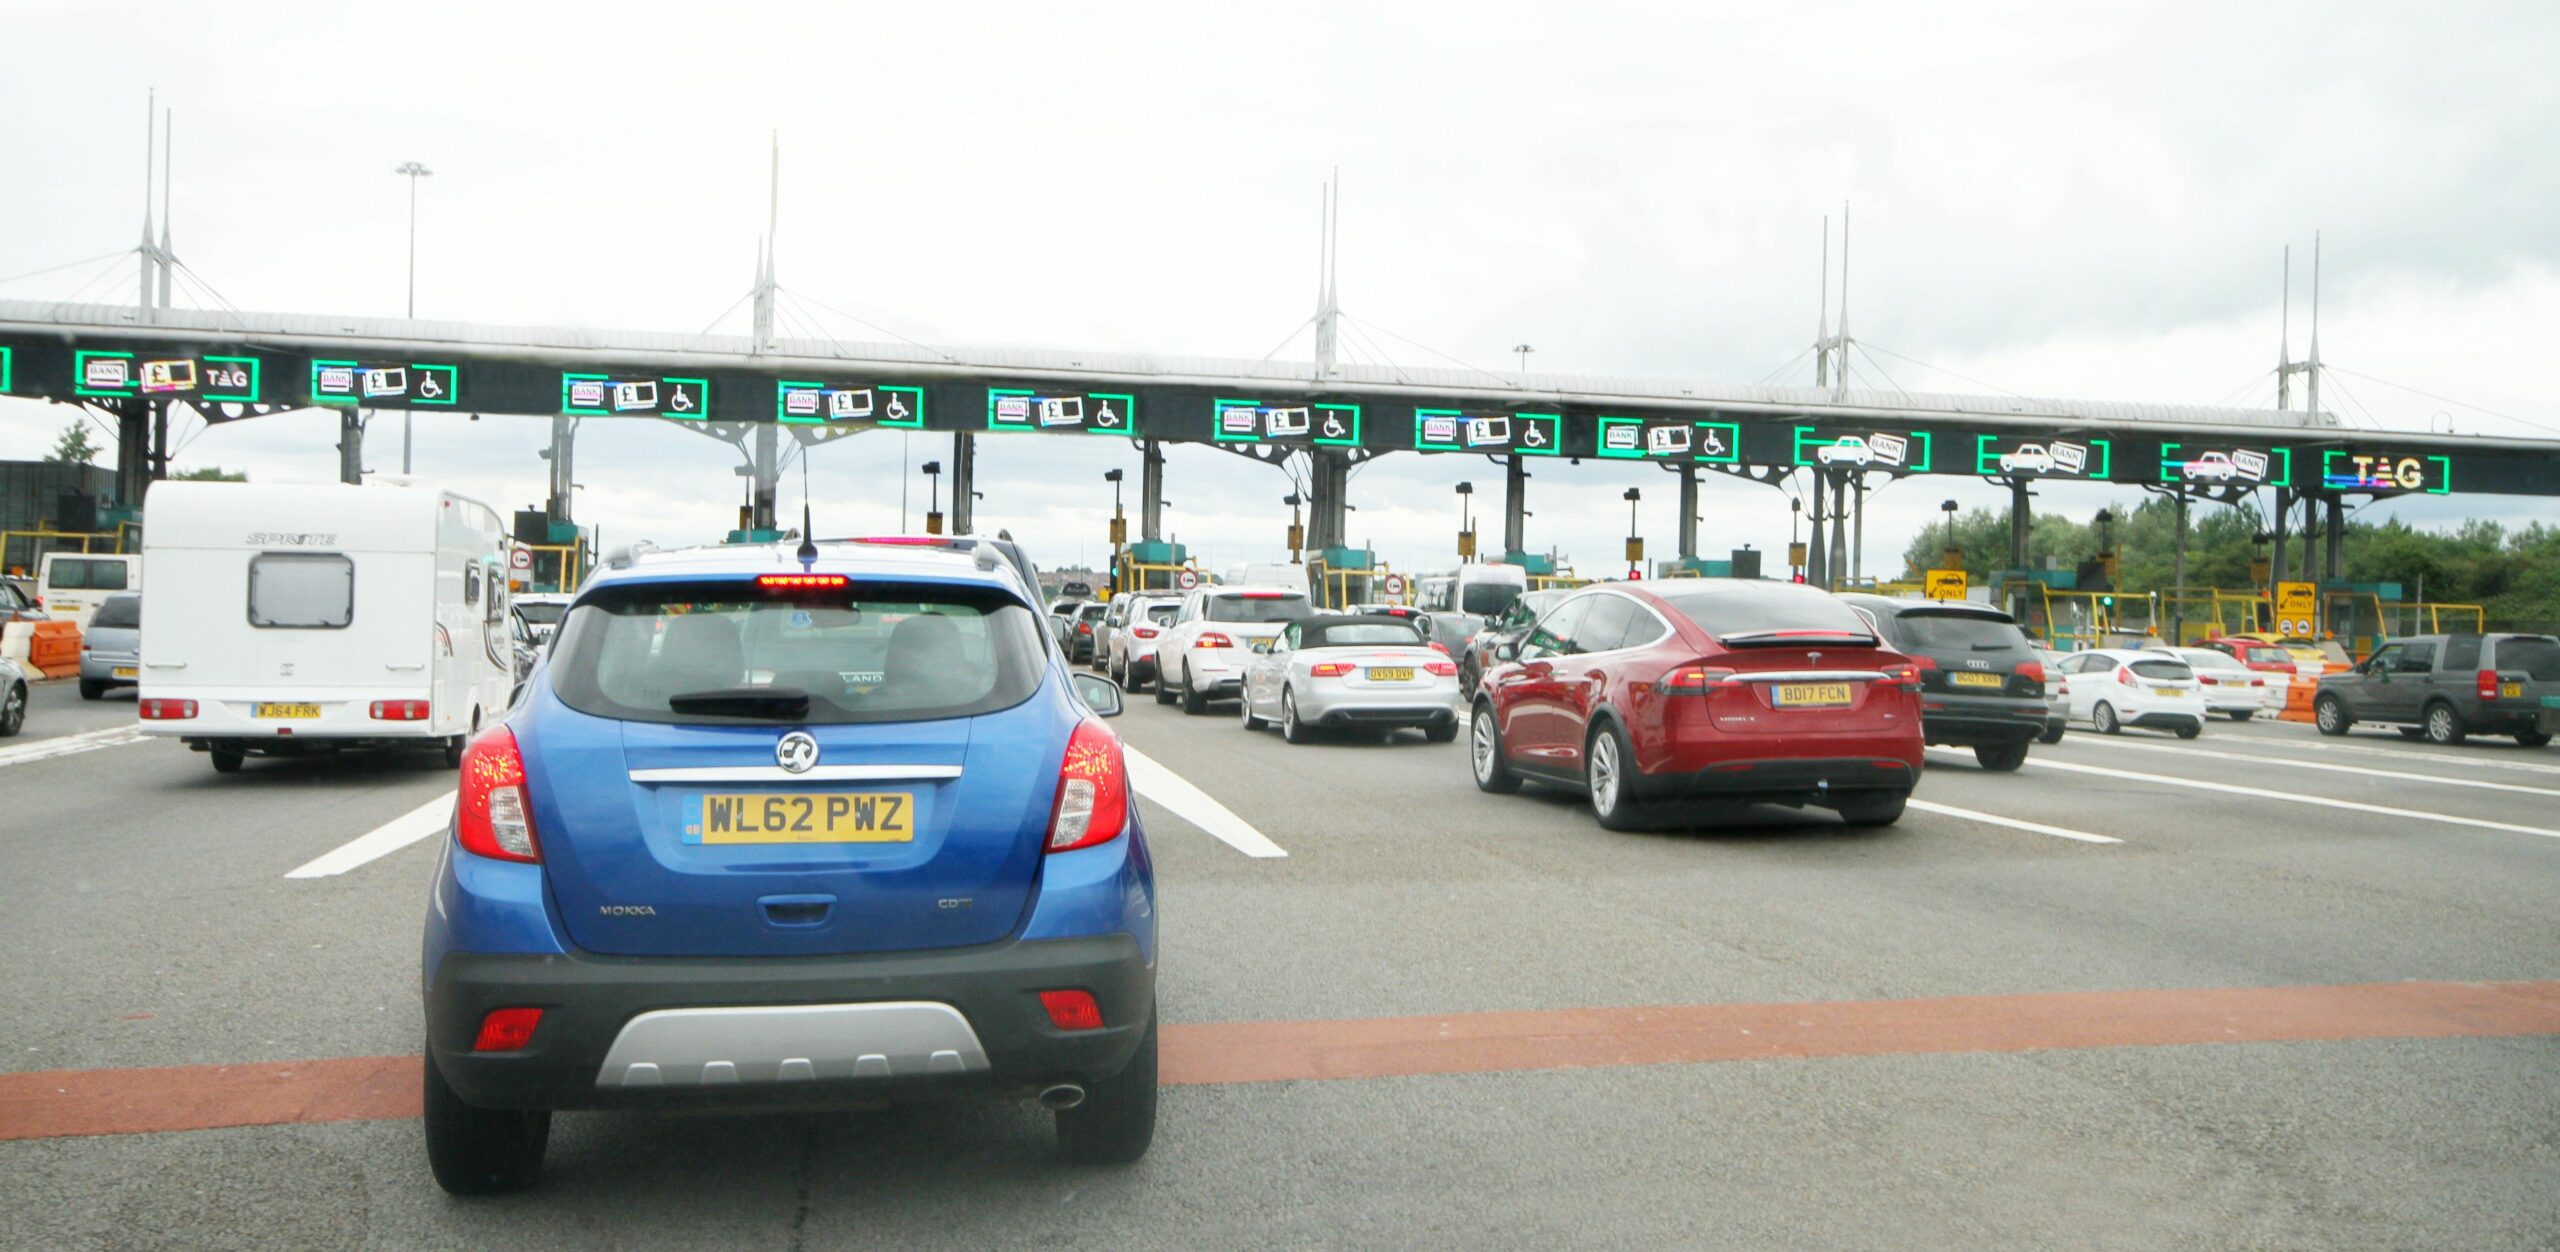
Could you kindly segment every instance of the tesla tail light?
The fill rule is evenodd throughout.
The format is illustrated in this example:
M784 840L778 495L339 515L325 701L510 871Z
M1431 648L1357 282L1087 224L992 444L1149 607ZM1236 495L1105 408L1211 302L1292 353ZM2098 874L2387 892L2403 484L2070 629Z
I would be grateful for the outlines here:
M1712 687L1732 685L1735 678L1735 671L1723 668L1697 667L1680 667L1668 673L1655 684L1657 693L1667 695L1703 695Z
M518 1051L527 1047L545 1011L537 1007L508 1007L492 1010L484 1018L473 1044L474 1052L505 1052Z
M530 817L526 777L517 739L503 724L480 735L466 747L460 765L460 781L456 822L458 839L465 850L486 858L521 862L539 862L541 858Z
M143 720L187 720L197 717L198 707L195 701L182 699L162 698L147 698L139 701L139 717Z
M1927 661L1926 657L1915 660L1906 660L1884 666L1883 672L1889 684L1905 690L1917 690L1921 685L1921 672Z
M1078 989L1040 991L1039 999L1053 1026L1064 1031L1085 1031L1101 1029L1105 1024L1098 1002L1089 991Z
M386 700L370 702L370 717L375 720L398 721L419 721L428 720L430 716L430 702L423 700Z
M1434 660L1426 663L1426 671L1435 676L1446 677L1454 676L1457 672L1457 667L1454 662L1445 660Z
M2499 684L2497 671L2485 669L2476 672L2476 693L2481 700L2492 700L2497 697Z
M1351 664L1344 662L1318 663L1310 668L1311 677L1341 677L1349 674L1354 668Z
M1122 749L1119 739L1096 720L1081 721L1070 739L1062 764L1046 849L1053 853L1094 846L1118 836L1126 822L1128 806L1128 782Z
M1221 632L1204 632L1194 639L1192 646L1196 648L1229 648L1234 646L1233 640Z

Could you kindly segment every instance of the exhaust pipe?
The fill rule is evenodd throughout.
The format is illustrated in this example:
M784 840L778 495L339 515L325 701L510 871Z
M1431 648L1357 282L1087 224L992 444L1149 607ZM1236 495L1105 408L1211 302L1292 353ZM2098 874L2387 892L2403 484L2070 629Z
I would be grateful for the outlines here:
M1082 1086L1070 1083L1061 1083L1046 1088L1039 1092L1037 1099L1042 1106L1053 1111L1061 1111L1075 1108L1082 1104L1086 1097L1086 1091Z

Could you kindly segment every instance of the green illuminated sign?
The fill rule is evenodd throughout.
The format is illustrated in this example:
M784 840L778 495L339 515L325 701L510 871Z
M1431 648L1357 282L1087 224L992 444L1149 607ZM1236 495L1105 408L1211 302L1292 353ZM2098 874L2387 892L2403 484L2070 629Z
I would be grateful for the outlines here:
M1449 452L1478 452L1494 455L1562 456L1561 415L1463 410L1415 409L1415 448L1422 451Z
M987 429L994 431L1081 431L1085 433L1128 436L1137 433L1137 418L1133 394L990 388L988 394Z
M1327 446L1357 447L1361 443L1362 409L1357 404L1319 403L1272 405L1257 399L1217 398L1213 400L1212 439L1217 442L1268 443L1309 443Z
M2196 485L2262 486L2291 487L2291 449L2241 446L2200 446L2188 454L2179 443L2162 443L2160 454L2160 481Z
M1794 427L1794 455L1795 465L1835 469L1881 470L1893 472L1926 473L1932 471L1932 433L1925 431L1876 431L1832 432L1809 426Z
M2111 441L2106 439L2067 440L2063 439L2036 439L1986 434L1977 436L1975 472L1990 477L2106 480L2111 470Z
M921 429L924 423L924 393L922 387L799 381L777 382L776 419L779 423L820 425L844 421L868 421L880 426L905 429Z
M75 392L81 396L104 397L164 396L189 397L209 402L256 403L261 399L261 364L254 357L209 355L138 360L132 352L80 351L75 352Z
M706 379L670 377L636 377L600 374L563 373L561 414L577 416L653 416L692 421L707 420L710 388Z
M342 406L452 406L457 403L459 367L448 364L363 362L351 360L316 360L311 363L310 394L316 404Z
M1673 418L1646 418L1603 415L1597 419L1596 453L1603 458L1688 460L1724 464L1737 463L1739 454L1739 426L1735 423Z
M13 366L14 350L6 346L0 346L0 393L6 393L11 390L13 381Z

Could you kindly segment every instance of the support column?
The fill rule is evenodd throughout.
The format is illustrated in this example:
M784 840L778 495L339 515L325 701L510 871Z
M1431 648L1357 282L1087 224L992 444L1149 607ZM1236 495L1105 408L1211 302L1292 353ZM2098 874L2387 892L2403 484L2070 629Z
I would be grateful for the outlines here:
M155 482L168 478L171 453L169 437L169 400L151 401L152 416L149 457L149 479Z
M2328 523L2325 537L2324 578L2329 581L2344 580L2343 534L2345 522L2345 512L2342 496L2332 496L2327 501Z
M1826 472L1814 469L1811 476L1812 480L1811 523L1808 534L1808 557L1806 568L1808 584L1819 587L1828 587L1828 567L1825 534Z
M1685 462L1679 466L1679 489L1678 493L1679 523L1677 529L1677 557L1684 562L1698 560L1697 538L1698 488L1697 466Z
M1331 448L1311 448L1310 453L1307 547L1319 554L1329 549L1347 547L1347 483L1350 465L1347 453Z
M546 512L551 519L564 522L573 520L572 501L574 486L574 436L576 419L554 415L551 424L551 440L547 456L550 475Z
M109 402L117 419L117 502L129 507L141 504L151 479L150 402L136 398Z
M966 432L955 433L951 474L952 491L951 516L951 535L965 535L974 533L974 436Z
M766 422L757 424L754 432L751 471L752 486L749 529L767 531L779 529L776 520L776 491L779 474L779 429L774 423Z
M1150 543L1161 542L1162 480L1164 458L1158 440L1141 440L1142 465L1141 486L1141 539Z
M2291 493L2287 488L2275 488L2275 503L2271 573L2273 582L2280 583L2291 580L2288 557L2290 516L2292 503Z
M2009 563L2011 570L2026 571L2030 568L2030 541L2032 526L2027 482L2013 479L2011 486L2010 546Z
M1834 478L1832 486L1833 501L1828 565L1826 571L1831 577L1825 588L1835 590L1845 579L1854 575L1854 570L1845 568L1841 560L1848 548L1845 528L1849 491L1847 474L1843 473Z
M1867 491L1862 472L1857 474L1854 481L1851 550L1851 577L1863 577L1863 524L1864 502Z
M2175 497L2175 528L2172 628L2169 641L2174 645L2183 643L2184 600L2188 538L2189 499L2181 485Z
M361 411L353 407L339 412L339 438L338 445L340 482L350 485L359 485L362 480L364 421Z
M1525 555L1525 483L1528 476L1521 457L1512 456L1507 459L1505 484L1504 549L1503 559L1511 560Z

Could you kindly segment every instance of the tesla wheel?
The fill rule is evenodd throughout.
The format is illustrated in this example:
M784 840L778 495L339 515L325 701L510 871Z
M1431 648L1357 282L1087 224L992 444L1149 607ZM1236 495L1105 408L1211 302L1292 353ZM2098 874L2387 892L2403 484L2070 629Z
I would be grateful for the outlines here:
M2092 719L2094 727L2101 733L2111 735L2120 734L2122 729L2118 718L2111 705L2102 701L2095 706Z
M13 683L4 692L0 692L0 738L16 736L23 727L27 708L28 692L23 684Z
M2521 746L2529 748L2538 748L2548 745L2552 739L2552 734L2536 731L2534 732L2520 732L2514 737Z
M1895 824L1904 813L1909 793L1896 792L1845 797L1836 805L1837 811L1847 825L1855 827L1877 827Z
M2229 719L2236 723L2245 723L2251 720L2254 714L2254 710L2239 710L2228 713Z
M245 760L245 754L239 750L217 747L210 750L211 765L219 773L236 773L242 768Z
M1314 729L1300 719L1292 690L1284 688L1281 704L1281 726L1284 739L1291 744L1307 744L1315 738Z
M1241 724L1246 731L1260 731L1267 725L1266 721L1254 713L1249 691L1240 695L1239 703L1241 708Z
M2330 695L2316 698L2314 708L2315 724L2320 733L2330 736L2342 736L2348 733L2351 724L2338 697Z
M1586 747L1586 784L1598 823L1606 830L1625 831L1638 828L1637 806L1633 799L1635 762L1623 732L1614 722L1603 722L1592 733Z
M84 679L78 681L78 690L80 698L85 701L96 701L101 699L107 689L108 684L100 680Z
M523 1189L539 1179L550 1126L551 1113L476 1108L463 1102L446 1082L430 1052L424 1059L424 1097L423 1120L429 1163L439 1186L454 1195L490 1195Z
M1152 1004L1150 1023L1133 1058L1122 1072L1108 1080L1087 1084L1085 1099L1074 1107L1057 1111L1054 1117L1061 1156L1078 1164L1105 1165L1132 1163L1145 1155L1151 1145L1157 1118L1158 1064L1158 1032Z
M2198 721L2176 727L2174 732L2179 739L2186 740L2196 739L2200 734L2203 728L2200 718Z
M1995 772L2010 772L2019 769L2027 759L2029 747L2025 741L2008 743L1978 745L1973 749L1978 761L1983 770Z
M1433 743L1444 744L1452 742L1458 737L1459 724L1454 716L1445 721L1432 724L1423 729L1428 741Z
M1471 717L1470 752L1473 775L1480 790L1491 793L1508 794L1519 790L1522 780L1508 766L1504 759L1498 724L1490 702L1479 701Z
M2440 745L2452 745L2462 743L2468 733L2451 705L2440 702L2428 707L2424 722L2425 737L2428 742Z
M1180 701L1183 712L1187 715L1200 715L1206 711L1207 701L1197 689L1193 678L1185 664Z

